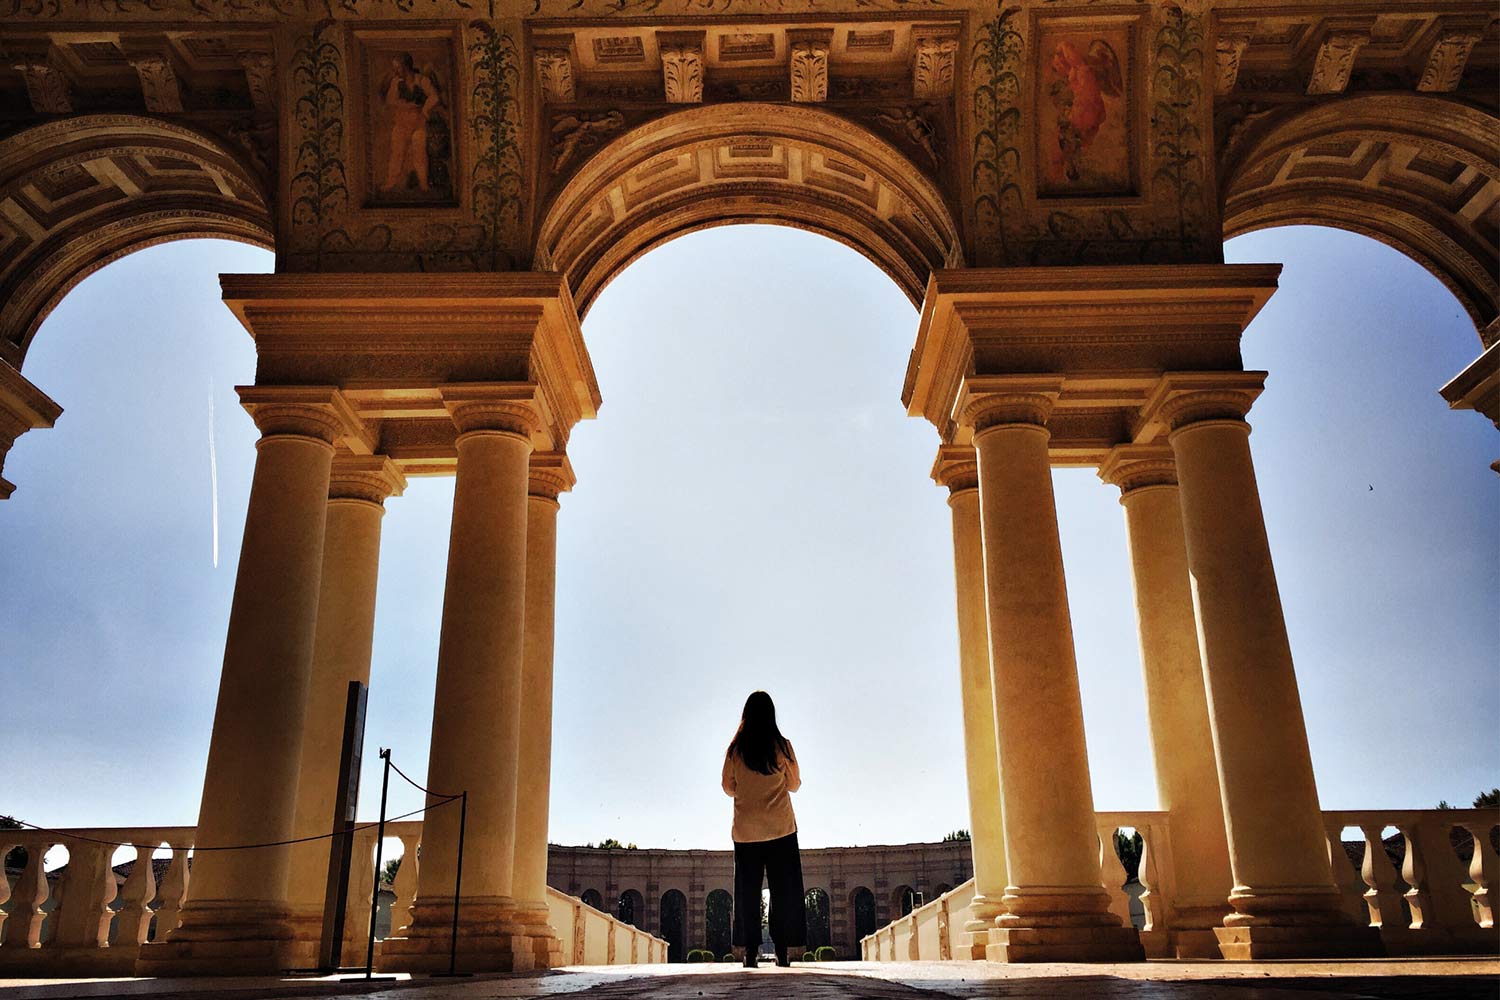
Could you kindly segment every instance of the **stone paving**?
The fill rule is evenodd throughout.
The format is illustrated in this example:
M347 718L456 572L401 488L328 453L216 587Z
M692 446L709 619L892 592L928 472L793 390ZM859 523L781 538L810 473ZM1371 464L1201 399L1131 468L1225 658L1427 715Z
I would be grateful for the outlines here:
M252 979L188 980L84 980L46 983L0 980L0 1000L64 1000L87 997L148 996L182 1000L321 1000L325 998L367 998L371 1000L529 1000L533 998L574 997L578 1000L627 1000L631 998L757 1000L967 1000L971 998L1013 998L1017 1000L1304 1000L1313 994L1338 1000L1500 1000L1500 962L1483 959L1222 964L1161 962L1125 965L1065 965L1005 966L976 963L843 963L749 970L726 966L647 966L561 969L549 973L448 979L402 979L394 982Z

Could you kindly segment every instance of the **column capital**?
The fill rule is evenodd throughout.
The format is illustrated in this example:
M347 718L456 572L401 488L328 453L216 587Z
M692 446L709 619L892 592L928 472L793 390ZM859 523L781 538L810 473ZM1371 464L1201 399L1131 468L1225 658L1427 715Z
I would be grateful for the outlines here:
M347 442L353 451L369 452L366 430L356 411L336 386L272 386L254 385L235 387L241 404L249 413L264 437L275 436L292 436L308 438L333 446Z
M363 455L341 454L335 456L330 476L329 499L361 501L381 506L388 497L402 494L406 485L406 477L387 456L379 455Z
M1178 482L1175 459L1168 445L1123 445L1113 448L1098 470L1099 478L1108 484L1119 487L1123 498L1139 490L1159 486L1176 486Z
M528 493L530 497L556 501L561 492L569 492L576 483L576 478L567 455L563 452L534 452L530 459Z
M1163 375L1140 410L1140 428L1135 440L1142 442L1152 439L1158 432L1169 433L1191 424L1212 420L1242 421L1263 389L1267 373L1263 371L1230 371L1226 372L1176 372Z
M978 486L978 474L977 453L973 447L945 445L939 448L930 477L939 485L948 488L951 496L967 490L976 490Z
M538 386L530 383L460 383L440 386L439 391L444 405L461 435L482 431L501 431L519 435L531 439L540 429L544 421L540 413Z
M1062 390L1063 377L1055 375L983 376L965 378L953 410L959 425L972 428L975 433L1000 425L1031 425L1045 429Z

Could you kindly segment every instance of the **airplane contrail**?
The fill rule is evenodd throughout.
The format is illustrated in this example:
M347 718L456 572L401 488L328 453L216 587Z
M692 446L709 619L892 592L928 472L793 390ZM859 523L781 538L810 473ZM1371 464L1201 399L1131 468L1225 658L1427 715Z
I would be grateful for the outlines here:
M212 378L210 384L208 423L212 516L212 567L217 568L219 560L219 505L216 452L214 428L214 388Z

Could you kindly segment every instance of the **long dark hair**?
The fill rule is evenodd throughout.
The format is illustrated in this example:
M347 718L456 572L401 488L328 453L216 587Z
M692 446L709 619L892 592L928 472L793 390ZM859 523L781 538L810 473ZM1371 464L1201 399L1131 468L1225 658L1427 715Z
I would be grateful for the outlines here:
M737 754L749 769L768 776L777 770L778 758L791 759L792 753L788 742L777 726L774 703L767 692L758 690L749 695L743 709L740 725L728 748L729 755Z

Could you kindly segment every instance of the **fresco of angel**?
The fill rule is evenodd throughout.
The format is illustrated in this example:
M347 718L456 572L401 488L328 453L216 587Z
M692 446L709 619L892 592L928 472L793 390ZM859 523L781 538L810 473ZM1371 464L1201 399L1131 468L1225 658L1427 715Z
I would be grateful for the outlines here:
M1050 152L1050 172L1054 181L1075 183L1085 180L1090 174L1111 173L1109 160L1124 160L1124 148L1104 150L1102 156L1094 149L1096 140L1112 115L1124 114L1117 106L1124 93L1124 81L1119 55L1107 39L1095 37L1085 44L1070 38L1060 39L1053 49L1048 66L1050 81L1046 91L1056 116L1055 145Z

